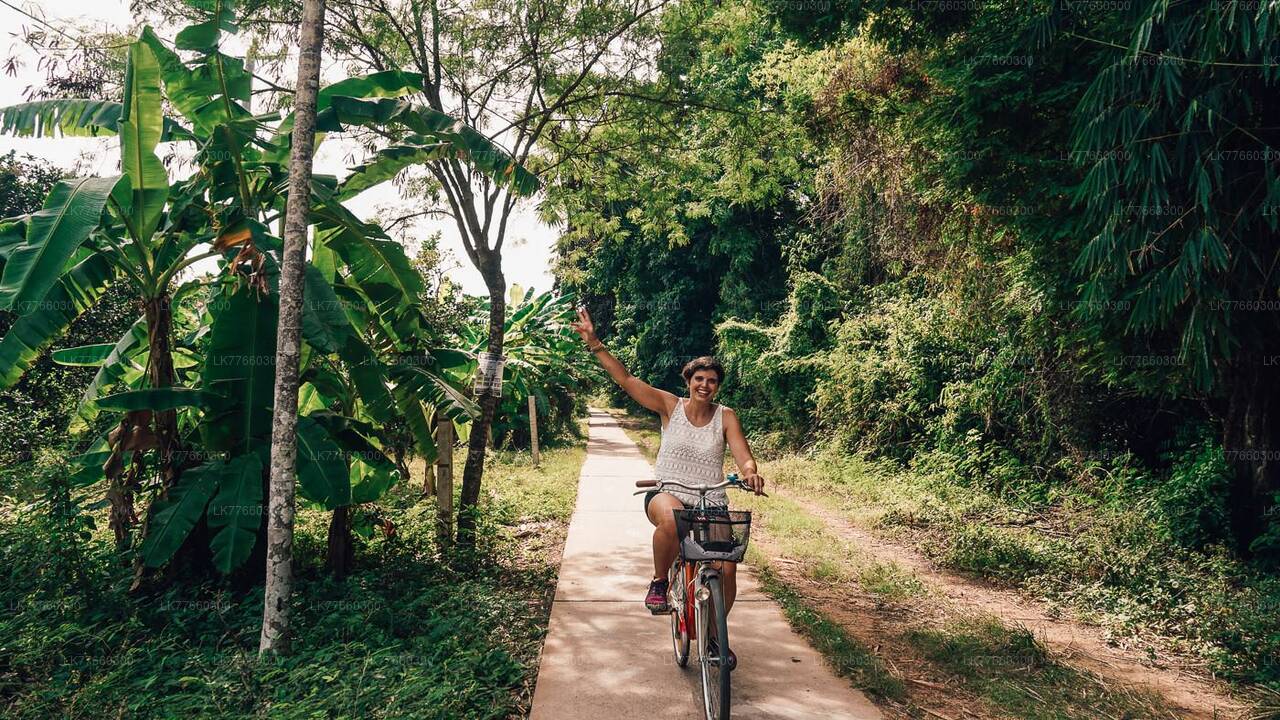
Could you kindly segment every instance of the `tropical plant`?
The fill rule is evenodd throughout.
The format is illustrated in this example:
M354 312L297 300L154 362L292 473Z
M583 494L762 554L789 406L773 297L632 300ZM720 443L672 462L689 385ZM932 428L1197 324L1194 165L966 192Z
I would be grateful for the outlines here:
M123 103L74 99L28 103L0 109L0 125L15 134L117 134L120 138L123 176L62 181L49 195L41 212L0 223L4 262L0 304L22 314L0 343L0 381L9 386L111 283L124 284L143 302L144 316L120 339L59 351L62 360L99 367L80 410L88 416L104 410L124 413L115 429L80 459L82 483L106 476L114 530L122 546L129 542L137 491L154 492L143 525L138 567L164 565L185 544L198 548L207 537L214 567L229 573L259 547L263 478L270 427L280 242L267 228L285 212L283 189L293 116L253 116L246 108L252 82L243 62L220 51L222 37L237 28L232 3L195 7L199 22L177 33L176 52L147 27L130 47ZM361 397L354 407L376 421L398 411L418 417L420 453L434 453L426 427L436 399L448 396L430 362L406 369L389 366L378 358L420 349L421 311L415 304L421 282L399 245L375 225L361 221L341 205L341 198L390 176L364 165L342 182L319 175L310 184L315 261L305 268L306 300L302 311L303 375L328 362L338 363ZM320 90L316 103L322 132L341 130L343 122L373 124L394 118L413 127L432 152L470 158L498 182L528 182L529 175L487 140L441 114L406 107L392 97L422 90L420 75L390 71L341 81ZM390 463L353 469L342 448L368 449L370 438L337 422L325 424L309 415L299 420L301 489L303 496L333 509L348 504L353 473L358 485L370 471L390 473ZM173 313L187 295L209 285L213 292L198 314L191 348L174 348ZM171 140L194 144L197 173L172 184L154 149ZM184 270L207 258L219 258L223 270L213 279L187 278ZM174 359L195 368L180 384ZM182 116L176 120L161 114L165 102ZM414 394L428 384L436 392Z
M484 132L476 140L507 140L517 163L536 162L541 146L558 147L575 154L592 155L608 148L590 130L644 111L643 105L624 101L631 76L645 73L655 22L668 1L563 3L541 0L530 3L467 3L451 5L433 0L398 0L379 4L335 3L329 14L328 36L337 59L372 71L389 67L414 68L424 79L421 108L413 111L393 101L363 102L365 117L383 124L400 116L404 131L379 140L388 143L369 168L378 176L421 164L427 170L420 199L429 211L452 218L468 257L487 285L490 315L487 352L500 356L506 313L502 251L511 229L513 212L535 183L515 172L515 183L495 181L494 173L469 171L454 154L438 152L434 141L425 140L413 114L429 111L432 117L458 116L461 122ZM499 399L486 395L478 398L480 431L471 438L460 494L459 541L465 547L473 538L472 512L479 497L484 465L484 439ZM258 4L244 22L266 46L281 39L280 27L296 24L297 3L271 1ZM654 103L678 103L678 88L666 87ZM463 157L482 164L486 156L470 153ZM561 134L570 125L582 128L582 133Z
M548 438L571 426L573 416L587 388L604 377L568 324L574 317L575 298L572 293L536 292L512 284L506 300L510 312L504 324L504 351L503 392L493 423L494 442L501 442L503 437L528 442L529 432L527 400L532 395L544 420L539 427L539 434ZM464 331L463 343L474 355L487 349L487 334L483 317L487 317L488 307L483 301L477 309L481 316Z

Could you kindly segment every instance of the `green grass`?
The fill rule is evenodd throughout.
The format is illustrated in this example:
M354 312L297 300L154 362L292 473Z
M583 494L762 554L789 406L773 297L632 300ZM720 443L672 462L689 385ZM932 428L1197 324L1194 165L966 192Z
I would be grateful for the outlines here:
M786 456L764 464L761 472L773 482L857 525L908 541L941 565L1021 588L1155 652L1171 650L1205 658L1216 672L1239 681L1280 684L1274 659L1280 651L1280 578L1246 566L1221 548L1192 551L1173 542L1147 513L1147 505L1137 496L1126 502L1100 502L1081 496L1065 496L1053 505L1024 505L977 488L961 486L944 474L822 452L814 457Z
M809 640L812 645L824 656L840 676L848 678L857 687L879 697L901 702L905 699L906 691L902 681L893 675L886 666L874 653L848 634L845 630L780 580L773 572L764 567L759 574L763 589L779 603L792 626Z
M0 507L0 560L7 576L0 593L7 612L0 616L0 715L16 718L170 718L174 717L367 718L508 718L527 709L557 572L558 547L572 506L584 450L581 446L548 450L541 468L528 468L527 455L496 454L486 467L482 549L471 570L442 556L435 544L434 503L418 500L419 484L396 486L380 508L397 529L394 537L357 538L356 569L343 583L331 580L322 570L328 515L306 508L299 513L296 539L297 563L293 604L294 654L261 662L255 654L261 617L261 588L240 595L224 587L179 587L152 597L127 595L129 564L114 554L102 527L88 540L51 540L48 520L16 502Z
M1153 696L1105 687L1096 679L1053 660L1024 628L1005 629L995 617L957 615L942 597L932 596L923 580L894 563L874 561L839 539L823 522L795 502L776 496L746 501L753 508L753 529L768 538L768 550L761 543L751 547L747 560L761 569L765 591L780 602L794 627L806 636L839 672L858 687L883 698L909 703L904 682L892 674L870 650L820 611L803 587L791 587L771 568L782 559L797 562L802 575L838 591L853 582L882 601L908 608L922 599L935 605L954 620L943 627L925 627L908 619L879 624L891 647L897 642L905 642L940 671L954 678L952 685L960 692L980 697L1003 716L1028 719L1120 717L1127 718L1173 718Z
M922 655L953 676L965 688L1011 716L1031 720L1118 718L1177 718L1152 695L1109 688L1091 677L1053 660L1026 628L1007 628L996 618L980 616L959 619L944 627L915 629L907 634L907 639Z
M779 557L798 563L801 570L808 579L833 586L856 582L866 591L888 600L901 600L925 596L926 586L911 572L891 562L883 562L870 557L832 531L822 520L812 515L796 502L777 495L759 499L743 494L734 498L738 505L753 512L753 532L767 538ZM756 559L763 562L771 560L757 555Z

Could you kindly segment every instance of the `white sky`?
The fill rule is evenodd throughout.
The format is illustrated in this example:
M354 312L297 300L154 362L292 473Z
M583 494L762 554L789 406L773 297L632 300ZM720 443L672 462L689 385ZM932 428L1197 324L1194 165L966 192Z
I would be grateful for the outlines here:
M503 266L508 285L517 284L542 291L552 288L550 264L557 232L537 219L533 201L524 201L514 212L508 224L508 235L503 247ZM71 168L82 154L92 154L83 172L90 174L110 174L118 172L118 144L113 138L78 138L40 139L0 136L0 155L12 150L44 158L63 168ZM39 0L6 0L45 18L56 25L58 19L75 19L81 23L126 28L131 22L127 0ZM427 237L438 230L442 233L441 246L447 256L445 262L448 276L469 294L482 295L487 293L483 281L467 259L457 230L451 218L417 220L409 237ZM20 55L25 64L15 77L0 73L0 106L23 102L26 87L41 84L43 74L37 67L38 57L29 51ZM33 21L5 5L0 7L0 59L25 48L15 37L21 27L36 25ZM362 218L369 219L378 207L396 207L400 201L399 193L388 183L363 193L346 204ZM316 156L315 173L341 174L348 150L330 139ZM331 82L341 78L335 66L327 66L324 81ZM417 248L409 240L406 250L412 257Z

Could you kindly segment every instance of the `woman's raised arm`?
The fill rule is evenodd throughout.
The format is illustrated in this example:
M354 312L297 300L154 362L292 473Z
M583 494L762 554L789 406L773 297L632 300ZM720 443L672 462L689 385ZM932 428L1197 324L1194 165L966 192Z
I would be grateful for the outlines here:
M676 396L666 391L655 388L629 373L620 361L611 355L595 335L593 323L585 308L578 308L578 319L569 324L580 335L593 354L614 381L632 398L641 405L665 417L670 415L677 401Z

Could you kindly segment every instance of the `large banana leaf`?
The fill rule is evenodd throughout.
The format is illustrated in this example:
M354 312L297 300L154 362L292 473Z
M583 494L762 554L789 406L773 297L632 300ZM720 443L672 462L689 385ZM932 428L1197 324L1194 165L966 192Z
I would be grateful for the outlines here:
M299 486L304 497L330 510L351 503L351 494L349 467L346 455L323 425L309 417L298 418L297 429Z
M13 250L22 244L25 237L29 215L18 218L0 221L0 271L4 270L3 265Z
M321 242L337 253L347 265L358 286L374 283L386 284L414 300L424 289L420 275L414 270L401 245L390 239L379 225L362 221L341 204L334 191L326 182L318 178L313 183L312 216L319 229L317 235ZM386 273L378 273L379 268L384 268Z
M0 388L12 387L33 365L43 349L64 333L72 322L95 303L114 277L114 268L108 259L100 254L94 254L78 264L56 281L55 285L33 309L18 318L5 336L0 341Z
M336 197L341 200L347 200L365 190L392 179L403 169L431 161L453 157L457 154L455 148L447 142L438 141L415 134L411 134L400 142L377 151L373 160L355 167L339 186Z
M278 298L273 293L261 298L248 286L222 296L216 307L212 327L208 338L202 377L204 389L221 396L204 415L201 434L209 450L241 454L270 439L273 401Z
M331 284L325 279L321 270L309 264L305 268L304 280L305 284L302 320L302 331L305 338L312 346L325 353L336 352L352 334L351 324L343 309L343 302L336 295Z
M86 178L59 181L46 198L43 208L31 216L25 241L11 249L5 263L0 284L0 309L14 311L23 315L40 310L43 299L58 281L68 261L94 228L99 225L103 209L113 188L120 180L119 176L103 178Z
M207 407L221 398L205 390L177 387L162 387L130 390L98 398L97 405L101 409L124 411L150 410L155 411L172 410L181 407Z
M351 126L400 126L418 135L421 140L449 143L453 156L467 161L515 194L525 196L531 195L539 189L540 183L536 176L514 160L510 154L484 135L468 125L434 109L393 98L362 99L344 96L333 96L328 107L317 112L317 132L340 132Z
M381 362L376 353L357 336L351 335L340 350L340 356L346 364L350 377L356 388L368 416L380 423L391 422L394 418L394 401L388 388L388 368Z
M68 366L91 367L100 367L110 355L114 347L114 343L100 343L59 349L51 352L50 357L55 363Z
M166 170L154 151L160 139L163 119L161 108L160 69L155 56L146 44L136 41L130 47L125 79L125 106L118 126L121 140L121 164L132 190L128 224L137 242L148 242L157 227L169 194L169 184Z
M394 485L398 477L394 467L389 464L385 465L372 465L363 461L364 455L353 457L350 473L351 495L351 504L357 504L375 502L382 498L388 489ZM434 462L434 458L426 462Z
M210 542L216 568L224 574L229 573L248 559L257 540L262 511L263 465L257 453L247 453L232 460L220 469L218 491L208 506L208 523L214 534Z
M351 284L372 301L379 319L403 336L415 335L417 328L410 323L414 315L400 311L417 302L424 289L421 277L405 254L402 246L388 237L377 225L363 222L343 206L334 196L333 191L325 182L318 180L313 183L313 202L312 217L317 226L316 241L337 254L347 269Z
M404 387L451 419L473 418L479 414L479 407L463 390L433 368L423 363L414 362L394 365L391 376L397 387Z
M386 98L399 97L423 91L423 78L422 74L397 70L388 70L362 76L349 77L320 89L317 96L317 112L328 108L332 98L336 96L345 96L361 98ZM272 141L273 149L268 157L275 162L287 163L291 147L291 135L295 120L294 113L289 113L276 128ZM317 144L322 141L323 133L317 136Z
M0 108L0 133L22 137L93 136L108 136L116 134L123 107L122 103L103 100L74 98L43 100L17 104ZM163 127L160 142L195 139L191 132L174 120L167 117L163 121Z
M208 137L217 125L234 122L253 123L252 116L241 104L249 95L252 78L246 71L242 60L225 55L215 50L199 56L193 65L188 65L156 35L152 28L144 27L139 40L151 50L159 64L165 88L165 95L180 113L191 121L202 136Z
M102 389L119 380L125 373L130 364L132 356L147 350L147 328L145 316L141 316L134 323L117 341L101 363L95 376L82 394L76 415L72 420L70 431L74 433L84 430L97 414L98 408L96 402L101 394Z
M223 31L233 35L238 29L232 3L225 0L214 0L207 9L206 21L186 27L176 35L175 44L178 49L208 52L217 49ZM192 9L201 9L204 4L198 5L193 4Z
M187 470L177 485L169 490L167 497L156 500L153 509L153 515L140 551L145 564L151 567L158 567L172 558L199 519L216 489L223 462L215 460Z
M325 428L337 446L342 450L350 465L349 474L350 499L348 505L377 501L397 479L395 464L376 446L368 439L377 435L375 427L355 419L326 412L314 413L310 418Z
M438 448L434 439L434 433L431 423L431 413L420 398L410 388L398 386L392 391L400 414L408 426L415 443L417 453L429 466L438 459Z

